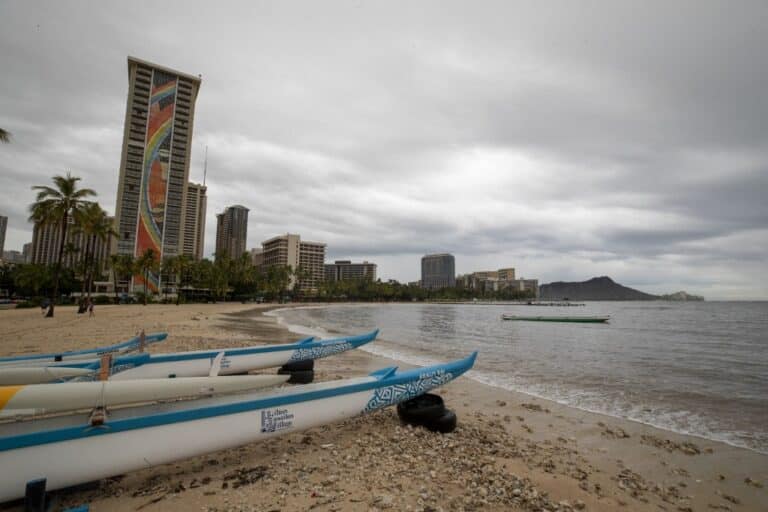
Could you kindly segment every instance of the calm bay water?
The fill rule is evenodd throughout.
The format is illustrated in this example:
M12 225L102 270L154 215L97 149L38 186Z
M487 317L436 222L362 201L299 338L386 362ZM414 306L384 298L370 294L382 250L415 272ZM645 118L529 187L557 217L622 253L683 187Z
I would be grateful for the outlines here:
M644 422L658 427L718 440L768 453L768 302L713 302L691 303L644 302L590 302L584 307L559 308L555 307L408 304L331 306L278 310L275 314L295 331L314 334L359 333L379 327L381 336L366 350L419 365L462 357L474 350L481 351L470 378L506 389L525 392L579 408ZM500 321L501 313L524 315L611 315L609 325Z

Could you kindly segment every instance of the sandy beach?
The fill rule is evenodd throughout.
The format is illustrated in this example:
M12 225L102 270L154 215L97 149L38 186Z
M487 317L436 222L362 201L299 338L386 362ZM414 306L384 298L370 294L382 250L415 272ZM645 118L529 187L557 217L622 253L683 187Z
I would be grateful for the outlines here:
M490 387L463 377L437 391L457 414L460 424L454 433L443 435L400 425L394 408L333 425L288 435L267 443L253 444L172 464L154 467L54 494L55 510L89 502L92 511L231 510L276 511L307 510L330 511L380 510L571 510L768 511L768 455L571 408L523 394ZM55 319L42 319L39 309L0 311L0 355L75 349L125 340L144 328L148 332L168 331L169 339L151 350L159 352L285 342L300 338L277 323L275 318L259 314L275 306L232 304L97 307L95 319L76 315L73 308L57 307ZM357 350L316 362L316 380L329 380L362 375L387 365L409 366ZM20 503L4 508L21 510Z

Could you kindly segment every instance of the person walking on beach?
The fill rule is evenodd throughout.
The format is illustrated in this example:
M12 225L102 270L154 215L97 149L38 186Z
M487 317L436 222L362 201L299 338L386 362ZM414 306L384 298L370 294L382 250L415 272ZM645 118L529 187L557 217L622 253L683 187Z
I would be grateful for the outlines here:
M94 309L94 305L93 301L89 299L88 304L89 318L90 318L95 316Z

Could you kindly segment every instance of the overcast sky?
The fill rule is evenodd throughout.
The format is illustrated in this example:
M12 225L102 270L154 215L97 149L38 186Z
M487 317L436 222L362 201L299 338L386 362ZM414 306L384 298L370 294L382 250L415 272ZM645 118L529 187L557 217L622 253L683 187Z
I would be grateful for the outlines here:
M97 192L104 208L114 211L128 82L126 58L131 55L203 77L196 108L190 180L202 181L204 148L209 145L206 255L214 250L215 214L231 203L249 206L248 247L287 231L327 244L327 258L375 261L381 279L418 280L423 253L453 252L458 273L513 266L519 275L541 280L584 280L601 274L651 293L685 290L712 298L768 298L768 29L768 1L600 2L208 2L68 2L5 1L0 4L0 126L12 132L12 143L0 146L0 214L10 216L6 249L19 249L32 238L26 209L35 196L29 188L69 169Z

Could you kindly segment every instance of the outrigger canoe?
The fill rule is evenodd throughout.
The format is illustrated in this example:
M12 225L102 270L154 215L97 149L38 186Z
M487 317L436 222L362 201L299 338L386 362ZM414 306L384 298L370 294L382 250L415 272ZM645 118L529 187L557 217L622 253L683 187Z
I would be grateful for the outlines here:
M125 405L137 403L184 398L192 398L227 393L232 393L277 386L286 382L290 375L250 375L233 377L198 377L174 379L149 379L133 381L123 381L73 382L55 386L41 384L25 386L0 386L0 417L20 417Z
M572 317L565 316L519 316L502 314L502 320L521 321L557 322L593 323L604 323L609 321L610 317L608 316L570 316Z
M0 386L16 385L39 384L54 382L62 382L74 378L89 378L95 373L95 369L66 367L13 367L9 368L0 368Z
M33 354L5 357L0 358L0 368L15 366L29 367L46 366L59 362L78 361L93 359L105 354L124 354L139 350L143 344L147 345L165 340L168 336L167 333L156 333L154 334L145 335L143 341L141 335L135 337L123 342L107 346L81 350L44 354Z
M162 354L137 354L114 358L111 363L109 380L158 379L180 377L196 377L207 376L216 357L223 352L224 356L221 360L219 375L234 375L256 370L280 366L290 363L319 359L357 348L374 340L378 334L378 329L366 334L322 340L316 340L312 337L290 344L282 344L251 347L207 350ZM92 379L101 365L101 360L94 359L87 361L67 363L59 363L48 368L75 368L92 371L91 377L86 376L78 380ZM0 380L4 369L0 367Z
M0 472L0 503L22 497L27 481L47 478L47 489L54 490L229 448L347 419L411 399L454 380L473 366L477 352L464 359L450 363L398 372L396 367L379 370L365 377L334 381L226 397L206 398L193 402L171 402L113 411L102 425L91 425L87 415L64 416L31 422L19 422L0 425L0 467L13 469Z

